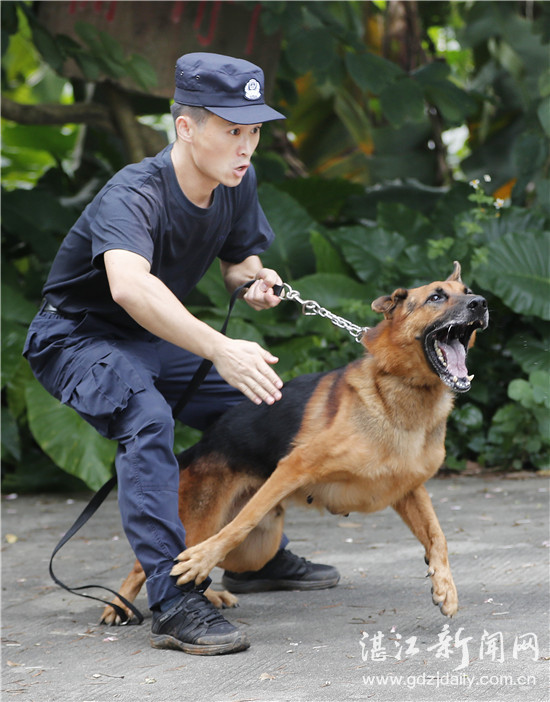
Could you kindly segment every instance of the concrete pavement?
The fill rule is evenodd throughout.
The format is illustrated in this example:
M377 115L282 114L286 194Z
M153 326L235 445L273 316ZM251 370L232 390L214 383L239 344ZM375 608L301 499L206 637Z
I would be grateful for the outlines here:
M337 702L364 700L403 702L435 701L546 702L549 698L549 484L546 478L528 476L514 480L502 477L436 478L427 484L448 542L452 568L460 599L460 612L449 621L432 604L422 548L392 509L369 516L353 514L347 519L291 507L285 526L293 551L308 558L338 566L343 577L339 586L328 591L260 593L241 597L239 609L225 611L227 618L246 629L252 645L247 652L217 657L196 657L173 651L153 650L148 643L150 616L143 593L136 602L146 615L144 625L113 628L98 625L101 605L64 592L49 579L48 564L51 550L82 509L89 495L4 496L2 500L2 700L25 702ZM57 556L56 575L74 585L98 582L117 589L134 561L121 528L115 496L111 496L96 515ZM215 570L214 581L218 583L222 572Z

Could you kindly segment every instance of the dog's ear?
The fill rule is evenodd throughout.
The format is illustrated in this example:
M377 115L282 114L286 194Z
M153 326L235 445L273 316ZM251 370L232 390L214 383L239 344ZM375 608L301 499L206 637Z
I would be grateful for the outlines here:
M454 260L453 264L454 268L453 269L453 273L446 279L449 281L455 281L460 283L462 282L461 275L461 266L459 262Z
M373 311L384 314L386 319L392 316L396 308L401 302L407 298L408 294L408 289L401 288L394 291L391 295L383 296L375 300L371 305Z

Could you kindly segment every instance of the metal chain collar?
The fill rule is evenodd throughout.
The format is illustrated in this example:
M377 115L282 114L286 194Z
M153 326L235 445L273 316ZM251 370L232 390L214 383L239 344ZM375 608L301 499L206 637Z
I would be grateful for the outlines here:
M302 305L302 313L306 316L320 316L327 319L334 325L345 330L354 338L356 342L360 342L363 334L367 332L370 327L361 327L340 316L336 315L312 300L304 300L299 292L295 290L287 283L283 283L284 292L280 297L285 300L295 301Z

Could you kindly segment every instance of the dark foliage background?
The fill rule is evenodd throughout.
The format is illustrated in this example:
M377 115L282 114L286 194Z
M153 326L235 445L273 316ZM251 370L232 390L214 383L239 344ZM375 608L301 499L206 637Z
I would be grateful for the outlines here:
M395 288L448 277L454 258L462 263L464 281L489 298L492 326L479 337L468 364L477 377L469 394L459 397L449 426L447 465L454 469L549 469L550 178L548 173L550 124L549 7L548 2L302 2L232 3L223 10L250 14L250 24L280 48L267 69L274 87L271 102L289 116L285 125L266 125L255 163L260 181L260 199L278 239L264 260L305 297L363 326L377 323L369 302ZM20 355L27 327L41 300L41 287L60 242L85 205L117 169L159 149L171 139L168 98L153 94L159 79L149 60L138 54L128 54L107 25L74 17L74 37L41 22L41 3L2 2L3 179L2 184L2 455L4 490L58 489L83 484L96 489L111 474L115 448L39 387ZM361 352L358 344L323 318L301 316L298 306L288 302L260 315L238 304L230 329L231 335L257 340L282 358L277 369L285 377L344 364ZM188 303L193 312L214 325L220 325L228 300L216 268L211 270ZM224 34L211 17L208 37L196 21L192 30L205 50L224 52ZM179 427L176 450L196 439L196 433ZM134 2L132 13L146 12L149 3ZM170 8L172 23L179 3L152 3ZM186 3L194 13L202 3Z

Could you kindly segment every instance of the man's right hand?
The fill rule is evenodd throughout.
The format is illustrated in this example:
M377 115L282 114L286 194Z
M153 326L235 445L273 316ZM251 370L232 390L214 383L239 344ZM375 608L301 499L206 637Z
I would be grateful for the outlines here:
M266 403L270 405L282 398L280 391L283 385L281 380L270 366L278 362L278 358L254 342L232 339L224 337L223 341L210 357L219 373L228 383L242 392L245 396L256 404Z

